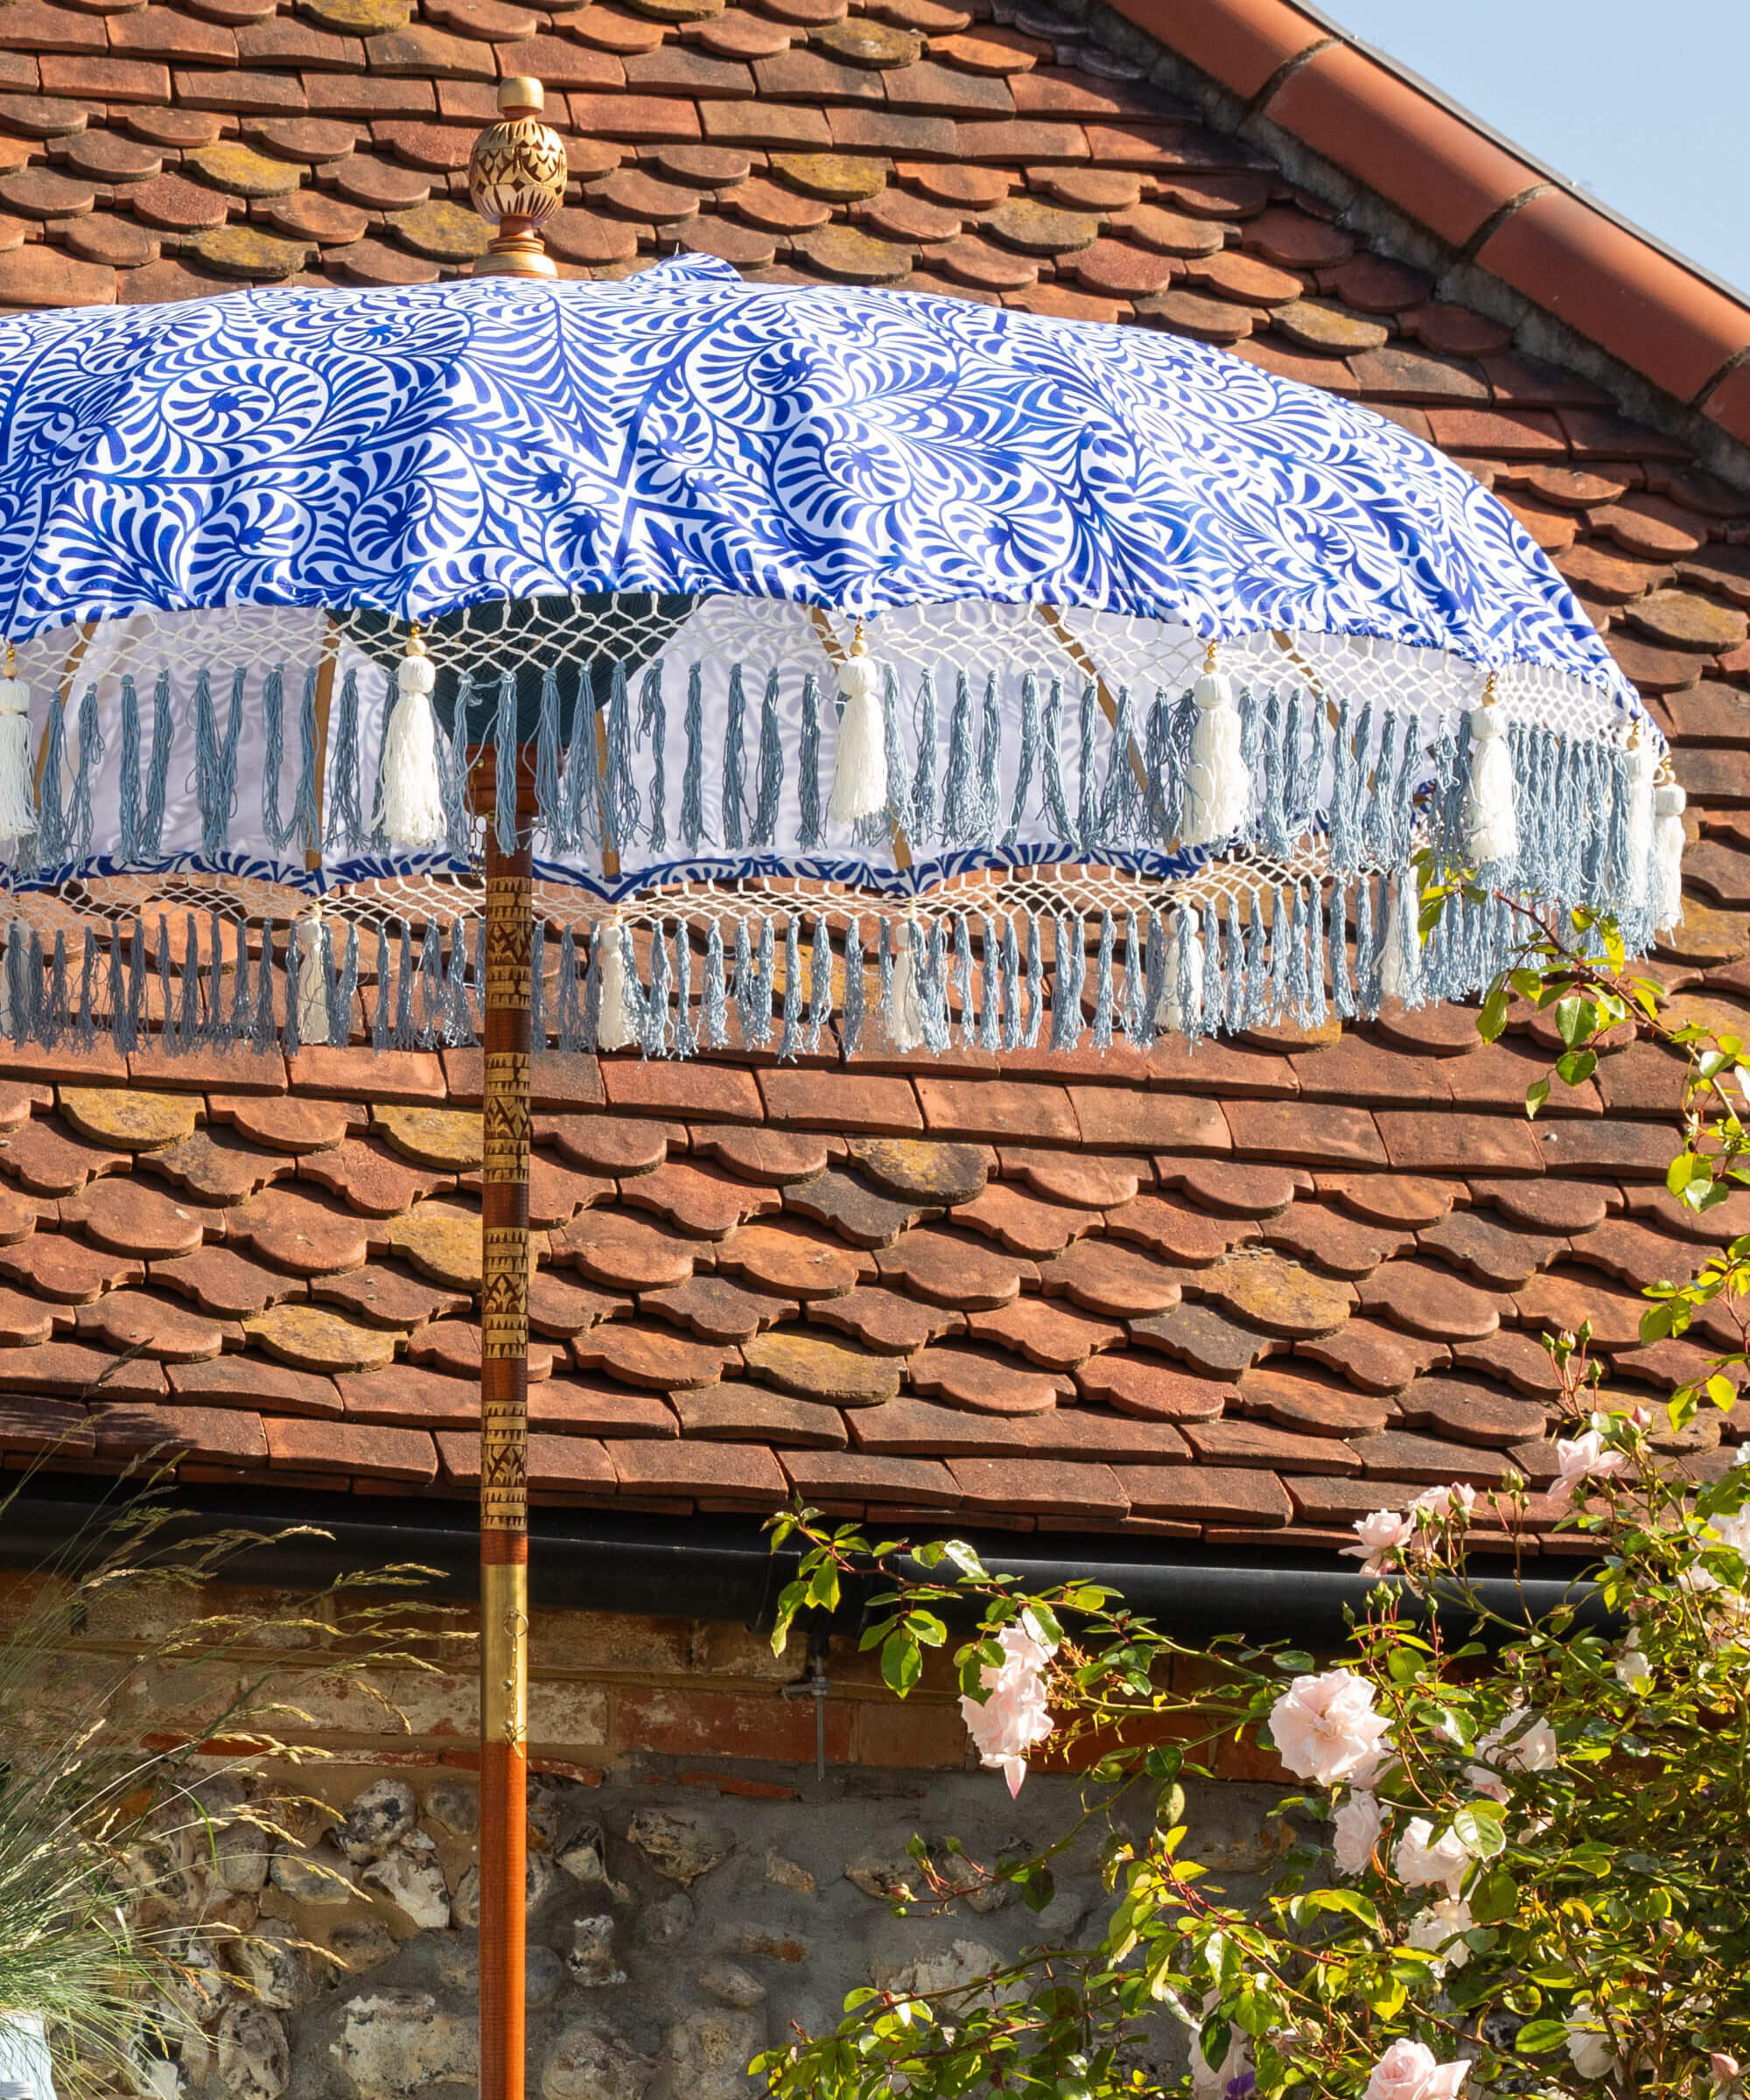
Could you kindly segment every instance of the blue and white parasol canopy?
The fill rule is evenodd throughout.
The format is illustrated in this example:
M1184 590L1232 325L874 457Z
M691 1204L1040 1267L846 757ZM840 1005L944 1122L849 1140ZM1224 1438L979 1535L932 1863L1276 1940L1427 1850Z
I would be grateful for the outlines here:
M779 936L813 946L807 1016L862 1004L845 942L877 943L885 1014L900 1034L996 1040L1042 1025L1040 954L1097 923L1096 1034L1244 1025L1264 1011L1472 990L1494 972L1519 905L1614 910L1640 942L1674 909L1655 833L1660 736L1559 576L1504 507L1450 460L1384 418L1197 343L899 292L745 284L727 264L690 257L615 283L530 285L507 279L347 294L289 288L165 307L59 312L0 319L0 636L17 648L17 681L0 683L1 816L15 892L126 872L253 878L318 894L469 870L480 841L464 754L485 751L507 836L519 763L533 769L538 872L584 892L631 966L624 998L647 1048L690 1047L666 950L704 909L719 946L727 934L771 996L774 906L748 883L833 886L834 906L778 907ZM1441 864L1480 866L1495 896L1453 914L1439 955L1417 952L1410 861L1425 847ZM1080 1033L1076 1012L1054 991L1054 1039ZM1068 868L1082 884L1046 895L1039 870ZM602 1033L598 981L577 1026ZM1115 943L1138 979L1111 990Z

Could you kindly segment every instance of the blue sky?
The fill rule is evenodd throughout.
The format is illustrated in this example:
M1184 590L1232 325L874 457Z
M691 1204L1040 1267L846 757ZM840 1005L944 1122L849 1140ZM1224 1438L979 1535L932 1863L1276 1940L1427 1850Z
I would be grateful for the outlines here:
M1750 4L1742 0L1317 0L1326 16L1402 62L1502 133L1678 251L1750 294L1750 220L1745 177L1746 76L1750 76Z

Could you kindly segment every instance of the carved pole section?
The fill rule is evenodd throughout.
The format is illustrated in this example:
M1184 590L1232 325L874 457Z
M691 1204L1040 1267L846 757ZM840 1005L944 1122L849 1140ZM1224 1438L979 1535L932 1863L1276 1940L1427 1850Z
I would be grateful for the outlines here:
M481 2100L522 2100L524 2088L528 1663L527 1516L532 911L531 851L521 822L516 851L502 854L489 833L486 854L486 995L483 1102L480 1556L480 2090Z
M528 1632L527 1426L532 934L531 808L519 807L515 852L500 853L490 825L486 851L486 973L483 1100L483 1244L480 1508L481 1795L480 1842L480 2100L522 2100L525 2080L525 1936ZM468 173L474 206L499 232L473 272L550 281L556 273L539 239L539 228L563 203L568 166L564 141L541 120L543 98L539 80L511 78L499 87L500 119L476 139ZM494 772L488 761L473 776L482 785Z

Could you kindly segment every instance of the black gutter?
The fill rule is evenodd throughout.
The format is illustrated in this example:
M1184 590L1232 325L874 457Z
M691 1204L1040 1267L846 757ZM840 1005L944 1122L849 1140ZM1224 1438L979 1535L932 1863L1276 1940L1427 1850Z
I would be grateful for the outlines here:
M1023 1534L908 1526L907 1537L964 1536L994 1572L1012 1573L1029 1590L1088 1581L1117 1590L1127 1606L1179 1637L1223 1633L1329 1644L1344 1638L1347 1612L1359 1613L1375 1583L1328 1552L1256 1550L1238 1557L1192 1544L1102 1534ZM774 1557L760 1520L753 1516L688 1517L537 1508L530 1513L530 1598L536 1606L770 1625L779 1590L795 1566L794 1549ZM174 1491L172 1535L192 1539L230 1530L270 1535L298 1528L299 1535L246 1550L226 1565L230 1580L314 1588L371 1568L412 1562L433 1571L425 1595L469 1600L476 1594L477 1538L472 1505L424 1498L185 1488ZM0 1566L35 1568L92 1534L94 1512L116 1497L115 1482L40 1474L0 1517ZM1474 1560L1476 1587L1489 1610L1521 1624L1573 1602L1586 1623L1603 1628L1607 1619L1579 1572L1517 1574L1505 1556ZM840 1612L837 1629L850 1632L860 1615L866 1587Z

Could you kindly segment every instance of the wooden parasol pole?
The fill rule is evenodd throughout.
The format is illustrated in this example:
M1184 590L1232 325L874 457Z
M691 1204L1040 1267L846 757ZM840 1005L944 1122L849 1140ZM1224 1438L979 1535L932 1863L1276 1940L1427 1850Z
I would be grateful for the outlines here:
M528 1185L531 1119L532 795L519 794L514 850L500 849L494 822L487 825L483 1095L480 1551L480 2100L523 2100L526 2046L525 1988L528 1671L528 1307L529 1270ZM563 141L540 120L543 97L539 81L508 79L498 92L501 118L476 140L468 175L475 208L500 230L474 273L550 279L556 274L538 238L538 227L563 202L567 164ZM489 792L496 765L489 752L471 769L478 789ZM516 767L520 791L530 769Z
M528 1651L528 1386L531 1064L532 858L528 833L520 820L515 850L503 853L489 828L486 852L486 990L483 1100L480 1550L480 2064L481 2100L522 2100L524 2084Z

